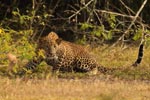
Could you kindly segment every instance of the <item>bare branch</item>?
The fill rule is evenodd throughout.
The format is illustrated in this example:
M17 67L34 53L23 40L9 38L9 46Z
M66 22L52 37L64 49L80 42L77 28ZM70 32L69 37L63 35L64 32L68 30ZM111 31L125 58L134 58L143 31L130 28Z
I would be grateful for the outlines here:
M68 18L69 20L80 13L83 9L87 8L89 4L90 4L95 0L90 0L87 4L83 5L85 6L80 9L75 13Z
M124 7L128 10L132 12L134 14L136 13L130 8L121 0L119 0Z
M134 19L135 16L127 15L115 12L108 11L104 10L100 10L96 9L95 11L103 13L106 13L115 15L125 17L129 18Z
M116 45L119 41L121 41L124 37L129 31L136 20L140 13L143 9L145 5L147 2L147 0L145 0L138 11L133 19L133 20L126 31L124 33L117 41L117 42L112 45L112 47Z
M129 30L132 26L136 20L142 10L147 2L147 0L145 0L137 13L133 20L128 28L125 32L124 34L127 34Z

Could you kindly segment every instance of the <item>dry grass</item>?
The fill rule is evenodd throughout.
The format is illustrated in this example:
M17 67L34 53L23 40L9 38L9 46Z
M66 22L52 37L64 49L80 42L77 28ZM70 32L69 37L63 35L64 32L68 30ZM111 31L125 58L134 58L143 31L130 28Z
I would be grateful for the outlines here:
M46 80L42 80L32 79L24 81L25 80L19 79L15 79L1 78L0 83L1 87L0 88L0 100L149 100L150 98L150 83L134 81L129 81L127 82L118 80L112 81L104 80L102 81L98 79L74 79L76 80L70 79L58 79L54 78Z
M138 68L134 68L128 69L129 70L123 72L115 73L113 75L113 78L106 75L101 75L88 77L84 75L83 76L79 74L80 78L75 78L74 74L70 77L71 74L67 74L64 78L55 78L51 77L47 79L31 79L25 80L20 78L10 79L6 77L0 77L0 100L150 100L150 69L149 71L150 62L149 64L150 58L150 52L148 47L145 51L145 52L143 60L141 64ZM130 65L134 62L137 56L138 48L128 48L123 50L120 48L108 49L104 51L102 51L103 47L98 49L94 51L96 53L98 61L103 65L109 67L131 67ZM120 80L120 76L122 80Z
M135 61L137 58L138 51L138 47L133 47L129 46L125 48L117 47L104 49L107 47L103 46L101 47L100 47L94 50L96 55L97 55L97 58L100 64L105 66L108 67L128 67L132 65Z
M99 56L97 57L99 62L103 65L109 67L131 67L131 66L135 61L137 59L138 51L139 47L137 47L130 45L132 46L128 46L124 48L118 47L116 47L104 50L105 47L105 45L103 49L103 47L101 47L96 50L96 54ZM150 62L150 50L149 50L150 48L145 48L144 50L144 54L143 59L139 67L148 68L150 65L149 60Z

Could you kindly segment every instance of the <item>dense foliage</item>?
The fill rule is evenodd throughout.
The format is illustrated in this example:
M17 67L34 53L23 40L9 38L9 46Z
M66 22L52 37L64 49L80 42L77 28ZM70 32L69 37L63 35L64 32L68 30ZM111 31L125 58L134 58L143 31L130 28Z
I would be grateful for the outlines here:
M29 30L32 39L37 35L38 36L42 34L44 34L52 30L57 32L62 36L67 36L64 38L68 39L72 36L71 40L74 39L83 39L90 42L97 41L97 43L99 43L98 41L104 42L104 40L114 40L114 41L122 35L131 23L134 17L138 11L142 4L144 0L129 0L131 1L113 0L27 0L23 2L20 0L10 1L12 0L1 0L0 3L0 16L1 24L0 22L1 27L8 29L12 29L16 31L25 30ZM148 9L150 9L149 1L148 1L141 12L139 16L126 36L127 39L132 39L135 34L144 26L145 29L149 29L149 27L150 26L144 25L149 23L150 21L148 11Z

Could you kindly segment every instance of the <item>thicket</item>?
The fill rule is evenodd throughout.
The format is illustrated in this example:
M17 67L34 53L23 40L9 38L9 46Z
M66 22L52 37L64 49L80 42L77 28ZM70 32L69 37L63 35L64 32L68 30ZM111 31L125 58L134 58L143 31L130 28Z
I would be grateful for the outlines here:
M13 1L9 0L0 0L0 16L1 24L0 22L1 27L5 29L18 31L23 30L29 30L29 37L32 41L37 36L44 34L50 31L54 31L58 32L61 36L65 36L68 40L71 36L71 40L82 39L88 41L101 41L103 42L107 40L116 40L125 33L125 40L132 39L136 40L141 36L137 33L141 33L141 31L145 31L143 33L150 27L146 24L149 24L150 22L148 11L150 8L150 4L149 6L150 1L145 0L132 0L128 1L118 0L26 0L22 2L21 0L17 0ZM144 7L140 10L141 5ZM132 26L129 28L130 24ZM125 31L128 30L128 32Z
M143 35L148 34L150 29L149 25L150 21L149 17L150 17L149 13L150 5L149 6L150 1L146 0L23 0L1 0L0 3L0 47L1 45L0 52L0 65L4 65L8 63L6 59L6 53L11 52L21 59L21 60L26 59L31 59L34 54L34 49L36 45L34 43L38 41L38 38L42 35L46 35L48 32L53 31L57 32L61 37L67 40L82 43L89 43L92 45L97 45L105 43L116 44L121 41L122 43L131 42L141 39Z

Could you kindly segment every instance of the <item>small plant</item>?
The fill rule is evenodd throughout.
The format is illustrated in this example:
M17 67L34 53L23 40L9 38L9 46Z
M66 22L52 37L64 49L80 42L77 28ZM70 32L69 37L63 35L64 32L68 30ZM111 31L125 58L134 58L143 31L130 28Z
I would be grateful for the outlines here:
M81 23L80 25L81 25L81 28L80 29L84 31L86 31L89 32L89 30L91 35L93 35L93 36L101 37L104 38L105 40L111 40L113 35L113 31L110 30L110 31L105 30L105 26L103 25L101 26L94 25L89 23ZM91 30L93 30L91 31ZM113 24L114 25L114 24ZM114 26L113 27L114 27Z

